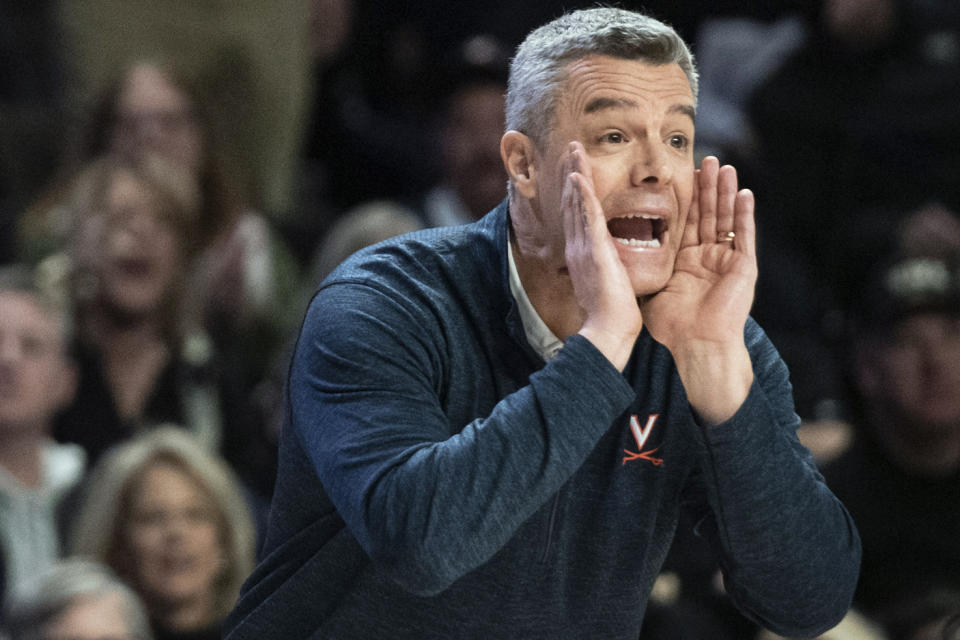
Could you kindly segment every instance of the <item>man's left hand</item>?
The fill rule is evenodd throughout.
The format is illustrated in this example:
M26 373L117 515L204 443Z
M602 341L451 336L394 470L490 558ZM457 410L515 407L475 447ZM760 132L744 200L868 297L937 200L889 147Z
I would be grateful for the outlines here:
M641 302L643 320L652 336L672 352L692 406L709 422L720 422L730 417L745 399L753 379L751 363L743 339L744 326L752 304L757 274L753 193L746 189L738 190L736 170L730 165L720 166L716 157L706 157L696 174L694 194L672 277L664 288Z

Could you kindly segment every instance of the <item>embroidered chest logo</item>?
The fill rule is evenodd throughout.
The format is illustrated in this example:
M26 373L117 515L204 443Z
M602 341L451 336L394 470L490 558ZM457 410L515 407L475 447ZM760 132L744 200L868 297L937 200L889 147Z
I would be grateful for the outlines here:
M644 446L648 439L658 418L659 414L653 414L649 415L645 424L641 427L638 415L634 414L630 418L629 426L636 442L637 448L636 452L628 449L624 449L625 455L622 460L622 464L639 459L646 460L656 466L660 466L663 462L662 458L654 456L660 446L645 450Z

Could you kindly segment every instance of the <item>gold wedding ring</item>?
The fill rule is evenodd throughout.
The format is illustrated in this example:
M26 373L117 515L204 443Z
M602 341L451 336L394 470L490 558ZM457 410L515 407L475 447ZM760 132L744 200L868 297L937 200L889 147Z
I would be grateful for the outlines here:
M733 242L736 234L732 231L728 231L726 232L719 232L717 238L717 242Z

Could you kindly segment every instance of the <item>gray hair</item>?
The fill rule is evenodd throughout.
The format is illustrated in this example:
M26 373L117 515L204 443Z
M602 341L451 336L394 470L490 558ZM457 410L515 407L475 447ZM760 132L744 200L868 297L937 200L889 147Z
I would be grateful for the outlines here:
M146 611L139 597L108 568L100 563L85 558L72 558L58 562L26 584L11 600L7 613L8 625L11 640L42 640L48 626L80 599L99 599L115 593L120 595L124 609L123 617L127 624L128 635L139 640L152 640L153 636Z
M216 613L223 618L230 612L243 583L253 568L255 549L255 525L240 481L220 456L208 450L192 435L176 425L160 425L133 439L115 446L99 461L90 474L84 500L76 517L71 540L74 553L90 556L109 565L122 577L128 577L131 568L123 564L122 531L126 523L129 493L136 480L156 462L172 463L201 485L217 506L225 565L215 587Z
M603 55L632 60L639 60L658 65L677 63L687 76L695 103L698 92L698 77L692 53L674 29L651 17L628 10L603 7L576 11L565 15L532 31L518 48L511 64L506 100L506 128L524 133L539 145L544 142L554 115L560 87L565 80L567 63L591 55Z

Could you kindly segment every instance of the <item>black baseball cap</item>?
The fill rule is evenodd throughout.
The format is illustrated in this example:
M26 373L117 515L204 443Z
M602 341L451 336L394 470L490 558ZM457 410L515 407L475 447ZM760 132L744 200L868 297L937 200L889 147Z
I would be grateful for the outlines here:
M857 309L858 325L865 329L885 329L908 317L923 312L933 312L960 315L960 249L940 255L900 255L889 260L881 261L872 271L866 282Z

